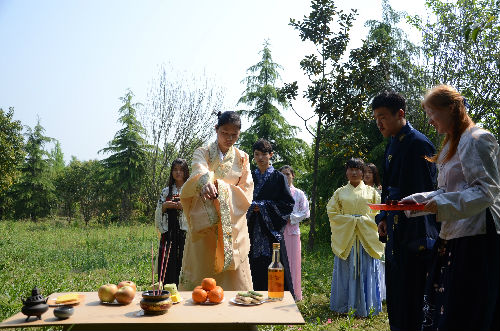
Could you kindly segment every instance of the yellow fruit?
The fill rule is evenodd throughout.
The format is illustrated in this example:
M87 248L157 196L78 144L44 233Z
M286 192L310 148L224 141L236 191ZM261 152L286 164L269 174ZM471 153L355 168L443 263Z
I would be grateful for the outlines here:
M171 283L173 284L164 284L163 289L168 291L173 295L178 293L177 287L175 283Z
M56 304L58 304L73 301L78 300L78 294L76 293L68 293L70 294L65 294L56 298Z
M172 301L173 302L179 302L181 301L181 297L179 293L172 295L170 297Z

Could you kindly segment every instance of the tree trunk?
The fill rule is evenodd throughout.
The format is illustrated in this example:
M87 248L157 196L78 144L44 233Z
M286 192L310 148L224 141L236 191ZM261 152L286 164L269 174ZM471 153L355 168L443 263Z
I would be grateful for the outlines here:
M310 229L308 241L308 248L311 252L314 247L315 236L316 214L317 189L317 176L318 172L319 150L319 146L321 138L321 117L318 118L317 128L315 140L315 145L313 167L313 174L312 197L311 209L310 220L311 220L310 225Z

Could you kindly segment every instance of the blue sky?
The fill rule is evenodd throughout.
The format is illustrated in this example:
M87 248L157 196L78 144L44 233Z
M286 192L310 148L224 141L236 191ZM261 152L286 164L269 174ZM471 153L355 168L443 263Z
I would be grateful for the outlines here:
M300 19L310 12L310 0L203 0L193 1L153 0L87 1L67 0L0 0L0 107L5 110L11 106L15 107L14 117L25 125L34 126L38 116L47 135L60 141L67 162L72 154L81 160L103 158L96 152L106 146L120 126L117 122L120 99L129 87L134 93L136 102L147 103L147 94L160 64L166 64L178 72L193 75L208 75L226 90L226 103L228 108L233 108L245 87L239 83L246 75L246 69L257 62L263 41L270 38L273 59L285 68L281 73L283 80L289 82L297 80L303 87L306 83L298 64L304 55L311 51L310 46L301 42L296 31L288 25L290 18ZM356 8L359 13L352 35L352 47L358 46L367 32L363 26L366 19L381 19L381 0L342 0L335 3L343 9ZM391 5L396 9L416 13L423 13L424 0L410 2L391 0ZM301 120L290 111L286 115L291 124L302 125ZM298 107L306 114L312 114L306 102L299 102ZM311 142L309 135L303 130L299 137Z

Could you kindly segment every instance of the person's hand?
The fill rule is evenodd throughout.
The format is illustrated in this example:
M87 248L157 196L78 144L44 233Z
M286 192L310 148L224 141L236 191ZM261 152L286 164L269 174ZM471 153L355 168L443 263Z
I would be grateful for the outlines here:
M437 208L437 204L434 199L432 199L426 203L424 209L424 211L432 213L437 214L438 210Z
M173 209L177 208L177 203L175 202L169 201L165 201L162 205L162 211L165 212L167 208L168 209Z
M175 202L176 206L176 209L182 210L183 209L182 205L180 201L176 201L178 202Z
M259 212L260 210L259 206L255 206L253 210L255 212Z
M384 218L378 225L378 233L380 237L384 237L387 236L387 228L386 221Z
M216 186L212 183L208 183L203 186L201 191L200 194L202 198L212 200L217 198L218 196L218 194Z
M404 204L409 205L418 203L412 198L405 198L399 201L400 204Z

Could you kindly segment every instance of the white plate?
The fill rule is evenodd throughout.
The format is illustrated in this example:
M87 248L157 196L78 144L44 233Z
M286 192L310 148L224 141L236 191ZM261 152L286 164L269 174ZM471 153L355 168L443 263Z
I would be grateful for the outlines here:
M236 299L235 297L230 299L230 302L237 305L250 306L254 306L259 305L266 302L266 300L263 300L257 303L242 303L235 300Z
M188 300L190 301L190 302L194 304L203 305L216 305L221 303L225 301L225 298L223 298L221 302L217 303L211 302L207 299L208 300L202 303L198 303L193 301L192 298Z

